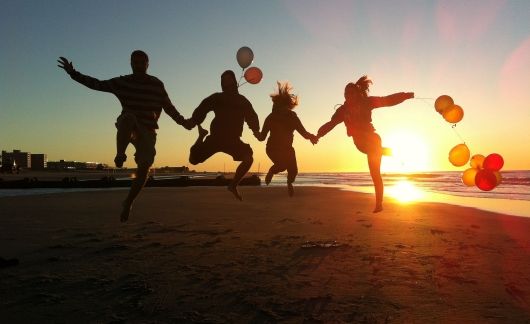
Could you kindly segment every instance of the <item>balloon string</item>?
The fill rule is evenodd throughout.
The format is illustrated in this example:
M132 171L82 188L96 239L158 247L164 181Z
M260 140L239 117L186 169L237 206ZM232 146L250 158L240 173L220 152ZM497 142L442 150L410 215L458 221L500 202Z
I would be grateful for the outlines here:
M241 75L239 79L237 85L238 83L238 87L239 87L244 84L246 83L246 82L242 84L240 84L242 77L243 79L244 73L244 67L241 72Z
M239 87L249 82L246 81L240 84L238 84L238 88Z
M456 129L457 124L453 124L451 127L460 140L465 144L465 141L461 136Z

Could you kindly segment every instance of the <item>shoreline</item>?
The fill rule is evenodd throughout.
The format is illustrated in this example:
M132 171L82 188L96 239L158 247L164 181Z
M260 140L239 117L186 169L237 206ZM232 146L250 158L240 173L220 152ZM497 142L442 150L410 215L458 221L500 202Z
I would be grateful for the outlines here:
M471 197L431 192L426 192L423 196L409 202L402 202L407 204L420 203L436 203L447 204L453 206L468 207L483 211L509 215L516 217L530 218L530 201L512 199ZM85 188L41 189L37 188L31 189L0 189L0 199L4 197L29 196L39 195L97 191L108 190L128 190L128 187L118 188ZM335 188L346 191L373 195L373 187L369 186L362 187L358 186L338 184L295 184L296 187ZM391 199L397 199L385 190L385 201ZM283 183L271 183L270 188L283 187ZM262 184L260 187L265 188Z

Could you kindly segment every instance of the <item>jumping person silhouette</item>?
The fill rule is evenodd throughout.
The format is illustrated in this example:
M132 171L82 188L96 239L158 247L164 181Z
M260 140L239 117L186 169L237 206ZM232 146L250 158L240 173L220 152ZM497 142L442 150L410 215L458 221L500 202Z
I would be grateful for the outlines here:
M118 98L122 106L122 111L115 124L117 129L116 143L117 153L114 160L117 167L122 167L126 157L125 152L129 143L133 144L136 150L135 155L135 161L137 165L137 171L136 176L132 183L128 195L122 204L121 221L126 222L129 217L134 201L146 183L150 167L153 163L156 153L155 146L158 126L157 122L161 114L162 109L179 125L186 125L185 120L172 104L162 82L157 78L147 74L149 60L146 52L136 50L131 53L130 61L133 74L102 81L80 73L74 69L73 64L64 57L60 57L58 66L66 71L72 79L91 89L112 93Z
M347 135L352 137L355 144L358 150L367 155L368 164L370 172L375 189L376 203L373 212L376 213L383 210L382 206L384 187L380 171L381 161L382 156L387 154L386 149L382 147L380 136L376 133L372 123L372 110L376 108L396 105L406 100L414 97L414 92L402 92L383 97L368 96L369 86L372 82L367 76L363 76L355 83L348 83L345 88L344 92L345 100L344 104L340 106L332 116L330 121L321 126L318 131L318 138L323 137L337 125L343 121L347 129Z
M240 138L243 130L243 124L246 122L256 138L259 134L259 120L251 104L243 95L239 94L236 78L233 71L227 70L221 74L221 84L222 92L215 93L204 99L194 111L191 118L186 121L186 125L192 127L197 125L199 133L197 140L190 149L189 162L194 165L205 161L216 153L221 152L228 154L236 161L241 161L228 188L239 201L243 199L238 191L237 186L243 177L249 170L253 162L253 151L249 144L242 142ZM216 114L210 125L210 136L200 125L211 110Z
M306 131L297 115L293 110L298 104L298 97L290 93L291 88L287 83L282 85L278 81L278 92L271 95L273 103L272 111L265 119L261 133L259 135L259 140L262 141L266 139L270 130L270 135L267 141L266 148L266 153L274 164L270 168L265 178L265 181L267 185L271 182L273 175L287 170L287 183L289 196L293 196L294 192L293 183L298 173L296 154L292 145L295 130L306 139L310 140L315 145L319 139L316 136Z

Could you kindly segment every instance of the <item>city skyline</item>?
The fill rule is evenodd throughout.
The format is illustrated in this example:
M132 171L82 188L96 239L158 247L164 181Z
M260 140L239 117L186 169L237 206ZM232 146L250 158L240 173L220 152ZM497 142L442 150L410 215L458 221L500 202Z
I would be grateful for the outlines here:
M314 132L333 115L335 105L342 103L344 85L367 73L373 80L371 95L385 95L402 91L412 91L420 98L373 112L374 125L386 145L394 148L397 156L383 159L382 172L459 171L447 159L448 151L464 140L474 154L500 153L505 158L505 169L530 169L530 154L527 149L530 93L530 30L528 20L530 3L517 1L428 1L420 3L403 2L317 1L229 2L158 2L154 4L145 1L73 3L28 1L6 3L0 15L0 32L6 48L0 53L1 79L0 145L5 148L48 152L49 160L94 160L111 165L115 152L115 120L122 108L114 96L90 90L71 80L55 63L59 56L67 57L81 73L101 79L130 74L129 55L133 49L143 49L151 56L148 73L161 79L178 111L188 118L203 98L220 89L219 76L226 68L241 73L234 56L239 47L250 46L256 55L253 64L263 70L264 78L258 85L243 85L239 91L252 102L262 124L272 105L270 98L278 79L290 81L301 100L295 111L309 131ZM301 172L367 171L366 158L358 152L341 125L314 146L296 134L294 143ZM188 151L197 136L196 128L189 133L164 114L160 118L155 166L188 165ZM450 95L464 110L464 118L454 129L434 111L434 98L444 94ZM254 150L254 164L250 171L265 170L271 164L265 153L265 144L254 139L246 126L242 137ZM193 167L199 171L233 170L236 164L226 155L218 154L205 163ZM129 146L127 167L134 167L133 149ZM211 114L203 125L208 126Z

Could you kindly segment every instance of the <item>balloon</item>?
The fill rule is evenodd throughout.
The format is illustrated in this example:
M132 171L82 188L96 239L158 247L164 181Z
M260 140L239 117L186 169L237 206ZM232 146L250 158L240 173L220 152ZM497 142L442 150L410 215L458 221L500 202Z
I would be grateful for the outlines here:
M454 147L453 147L449 153L449 161L455 166L462 166L466 164L469 160L470 158L470 153L469 149L466 144L459 144Z
M464 112L462 108L458 105L452 105L445 109L442 114L444 119L448 122L453 124L457 123L461 121L464 115Z
M470 164L471 167L477 169L482 169L483 167L483 163L485 158L484 156L480 154L476 154L471 157Z
M504 163L502 156L496 153L492 153L485 158L484 161L483 165L484 169L487 169L493 171L498 171L503 167Z
M236 57L237 61L241 68L245 69L246 68L251 65L252 62L254 57L253 51L248 47L245 46L240 48L237 52Z
M453 105L454 105L454 101L453 100L450 96L446 95L442 95L438 97L435 102L435 108L438 113L442 114L444 110L448 108Z
M475 186L475 177L479 170L478 170L474 168L467 168L462 175L462 181L466 186L470 187Z
M263 74L261 70L259 68L255 67L252 67L245 71L244 76L245 80L248 82L252 84L256 84L260 82L263 76Z
M498 171L493 171L493 172L496 177L497 183L496 181L496 186L498 186L502 181L502 177L500 172Z
M493 172L493 171L485 169L478 171L475 178L475 182L477 186L480 190L487 191L491 191L496 186L497 182L497 178Z

